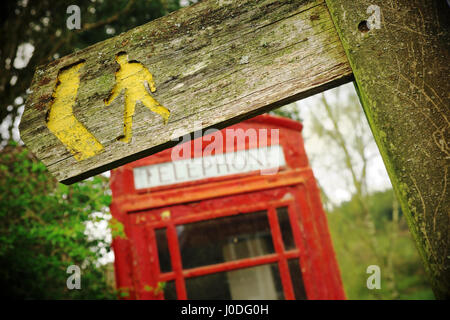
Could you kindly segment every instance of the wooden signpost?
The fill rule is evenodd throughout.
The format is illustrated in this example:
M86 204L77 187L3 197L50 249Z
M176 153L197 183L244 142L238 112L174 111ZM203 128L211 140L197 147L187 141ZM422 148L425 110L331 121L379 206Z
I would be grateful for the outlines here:
M399 199L432 281L437 298L450 297L450 253L448 173L449 157L449 62L449 9L445 1L400 0L396 1L333 0L255 1L206 0L57 60L36 70L20 126L22 140L62 183L72 183L167 148L177 143L176 138L194 131L199 122L203 130L210 127L221 128L354 79L365 111Z
M71 183L156 152L177 143L171 140L194 131L194 124L200 122L203 128L212 127L220 128L350 80L351 70L324 1L204 1L67 56L37 69L20 127L22 140L62 183Z

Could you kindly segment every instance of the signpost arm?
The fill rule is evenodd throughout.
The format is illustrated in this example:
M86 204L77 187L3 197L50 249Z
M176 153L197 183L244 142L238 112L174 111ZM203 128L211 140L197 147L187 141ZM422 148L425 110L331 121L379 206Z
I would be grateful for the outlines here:
M160 151L177 144L179 137L209 128L220 129L283 105L350 81L352 74L324 0L268 1L255 1L251 0L233 1L206 0L180 10L37 68L20 125L21 139L59 181L69 184ZM57 110L68 110L101 145L92 152L85 151L94 143L77 143L83 147L75 150L51 131L46 120L55 95L63 86ZM58 84L58 75L69 67L82 64L78 71L79 85L76 91L68 83ZM79 142L81 135L58 123L58 135ZM148 90L142 83L148 81Z
M363 107L386 166L395 191L431 280L435 296L440 299L450 299L450 284L449 181L449 160L450 156L449 139L449 99L450 85L447 78L450 73L449 54L449 23L450 9L445 1L399 0L394 1L326 0L327 4L353 71L358 92Z

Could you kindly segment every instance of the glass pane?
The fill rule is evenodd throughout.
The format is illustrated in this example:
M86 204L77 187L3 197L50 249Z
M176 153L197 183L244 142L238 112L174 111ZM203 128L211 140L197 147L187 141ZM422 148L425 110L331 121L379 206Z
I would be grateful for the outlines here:
M299 263L299 258L295 258L293 259L288 260L288 264L291 278L294 291L295 299L298 300L306 300L307 298L303 282L302 275Z
M197 300L201 299L206 300L275 300L284 299L284 295L283 291L277 263L258 266L219 273L193 278L189 278L185 280L188 299Z
M159 261L160 266L160 270L163 274L165 272L169 272L172 270L171 266L170 255L168 245L166 228L162 228L164 229L155 229L155 235L157 244Z
M175 282L174 280L170 281L167 281L165 285L164 292L164 299L167 300L177 300L177 298Z
M293 236L292 227L289 219L288 208L286 207L280 207L275 210L277 210L278 218L279 223L285 250L288 250L296 248L296 246L295 241Z
M193 223L177 226L183 268L187 269L207 265L264 255L274 253L274 249L266 211L258 211L260 212L249 213L232 216Z

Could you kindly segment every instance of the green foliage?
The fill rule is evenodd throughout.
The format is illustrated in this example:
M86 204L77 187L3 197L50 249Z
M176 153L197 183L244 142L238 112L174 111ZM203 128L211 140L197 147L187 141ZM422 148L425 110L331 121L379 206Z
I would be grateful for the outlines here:
M296 103L291 103L280 108L272 110L269 114L277 116L289 118L300 122L304 122L300 115L299 109L297 108Z
M359 219L358 203L354 198L334 209L327 215L335 252L337 257L346 294L348 299L435 299L433 294L420 258L412 240L405 219L400 215L399 220L392 219L393 215L393 209L392 205L394 198L393 189L382 192L376 192L368 197L370 211L375 221L377 246L376 251L371 247L370 234ZM371 275L366 273L366 268L370 265L378 265L381 270L381 290L369 290L366 286L366 280Z
M145 285L144 288L145 291L150 292L154 291L154 294L157 295L164 291L164 290L166 286L166 282L158 282L156 288L148 285Z
M70 186L58 184L49 173L44 165L35 158L26 148L9 145L0 154L0 232L0 284L2 295L12 298L27 299L82 299L115 298L114 290L105 280L105 266L98 266L98 259L104 255L104 248L110 251L109 244L103 239L88 239L85 233L87 221L91 221L92 212L106 213L111 199L107 192L107 179L101 175ZM66 286L67 275L66 270L69 265L78 265L81 269L81 290L68 290Z
M113 238L119 238L126 239L126 235L124 230L124 226L121 222L114 218L111 218L109 221L109 228L111 229L112 237Z
M124 287L122 288L118 288L118 290L120 298L128 298L130 295L129 288Z

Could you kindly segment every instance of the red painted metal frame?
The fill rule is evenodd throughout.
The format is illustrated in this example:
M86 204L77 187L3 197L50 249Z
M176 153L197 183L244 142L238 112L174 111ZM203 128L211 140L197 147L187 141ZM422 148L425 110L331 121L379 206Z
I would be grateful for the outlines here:
M112 171L111 176L111 188L113 192L113 200L111 206L112 215L125 226L126 239L116 238L113 241L117 287L125 294L121 298L136 299L164 299L163 293L157 290L158 282L165 282L174 280L178 299L187 299L185 279L193 277L271 263L277 263L283 288L285 299L294 299L294 291L288 266L288 259L298 259L306 292L308 299L345 299L341 278L333 249L325 215L320 199L320 194L304 150L300 123L287 119L263 115L240 123L229 128L238 129L269 129L279 129L280 138L279 142L283 148L287 165L276 175L261 175L254 173L214 178L168 186L141 190L135 190L133 180L133 168L153 164L170 161L171 149L137 161ZM266 209L275 251L273 254L187 269L183 269L176 228L177 225L241 214L245 214ZM155 229L166 228L166 232L171 261L172 271L164 273L160 271L155 233ZM277 207L287 207L296 249L285 251L276 210ZM191 145L192 155L201 157L201 152L209 142L197 143L193 141ZM234 141L236 151L249 147L247 140L245 145L239 145ZM258 141L259 148L267 142ZM271 145L269 137L266 145Z

